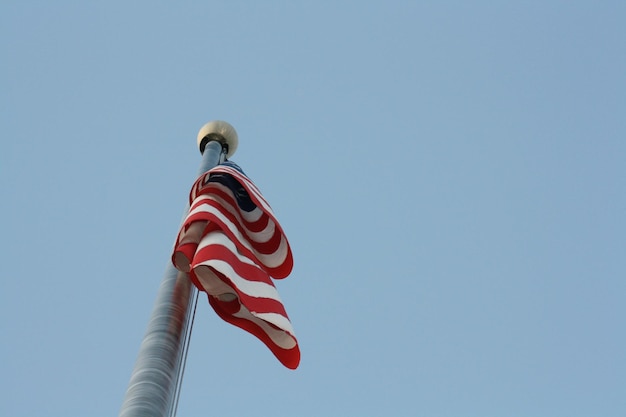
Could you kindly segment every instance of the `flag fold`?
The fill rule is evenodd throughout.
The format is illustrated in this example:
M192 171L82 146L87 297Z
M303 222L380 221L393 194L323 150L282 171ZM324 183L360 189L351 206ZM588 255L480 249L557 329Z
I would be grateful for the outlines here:
M195 182L190 193L190 208L177 237L172 257L172 261L178 270L188 273L195 286L206 293L210 304L222 319L251 333L263 342L273 353L282 364L291 369L297 368L300 358L300 352L293 328L272 279L282 279L289 275L293 267L292 253L286 237L271 208L258 189L235 163L227 161L202 174Z

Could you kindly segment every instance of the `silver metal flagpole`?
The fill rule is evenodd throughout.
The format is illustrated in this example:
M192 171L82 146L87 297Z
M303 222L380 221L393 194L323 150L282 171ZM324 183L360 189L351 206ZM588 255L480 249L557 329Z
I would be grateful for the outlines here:
M170 260L167 265L164 277L159 288L156 301L145 333L120 412L119 417L170 417L175 414L177 402L175 397L177 389L180 385L186 356L187 343L191 330L190 325L193 319L193 310L197 294L187 274L177 271ZM198 143L202 157L198 176L207 171L234 154L238 144L237 133L231 125L222 121L212 121L203 126L198 135ZM183 220L189 210L187 206Z

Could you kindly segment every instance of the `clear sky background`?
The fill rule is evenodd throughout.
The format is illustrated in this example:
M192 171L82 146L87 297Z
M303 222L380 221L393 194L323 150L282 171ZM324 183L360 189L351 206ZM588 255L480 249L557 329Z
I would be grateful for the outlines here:
M292 276L277 284L303 350L300 369L288 371L254 337L221 321L201 297L177 416L511 416L624 417L626 408L626 5L623 1L426 2L414 1L195 1L3 1L0 5L1 238L0 341L0 416L117 416L200 159L195 141L198 129L209 120L222 119L236 126L241 144L233 160L241 165L270 201L290 240L296 261Z

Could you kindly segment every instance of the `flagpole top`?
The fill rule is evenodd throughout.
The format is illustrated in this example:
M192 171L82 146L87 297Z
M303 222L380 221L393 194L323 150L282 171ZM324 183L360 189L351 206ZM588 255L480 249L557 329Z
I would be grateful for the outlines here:
M227 150L226 157L229 158L235 153L238 145L238 136L236 131L232 125L224 121L217 120L206 123L200 130L197 137L197 140L200 152L203 153L207 143L213 140L215 140L226 146Z

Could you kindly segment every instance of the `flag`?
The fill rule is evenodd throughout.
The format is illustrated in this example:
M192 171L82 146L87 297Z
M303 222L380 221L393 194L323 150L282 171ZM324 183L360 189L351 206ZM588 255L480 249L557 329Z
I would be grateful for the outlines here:
M292 252L286 237L271 208L258 189L235 163L227 161L201 175L193 185L190 194L190 208L177 237L172 260L177 269L188 274L196 287L207 294L210 305L222 319L251 333L263 342L283 365L291 369L297 368L300 358L300 352L293 328L272 279L282 279L289 275L293 266Z

